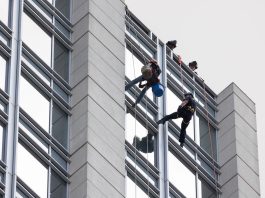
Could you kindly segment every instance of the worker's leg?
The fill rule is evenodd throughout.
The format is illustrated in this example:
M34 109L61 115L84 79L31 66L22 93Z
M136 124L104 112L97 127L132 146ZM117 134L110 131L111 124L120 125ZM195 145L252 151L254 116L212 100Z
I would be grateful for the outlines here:
M130 88L135 84L141 82L139 81L144 80L142 75L136 78L130 82L125 86L125 91L126 91Z
M186 129L188 126L190 121L190 117L189 119L183 119L182 123L181 124L181 131L179 139L179 141L182 148L185 142L186 133Z
M139 103L144 96L147 91L150 87L149 86L145 86L145 87L141 92L137 99L136 100L135 104L132 106L134 106Z
M157 120L157 124L163 124L167 121L171 119L175 119L179 118L179 113L178 112L174 112L174 113L167 115L158 121Z

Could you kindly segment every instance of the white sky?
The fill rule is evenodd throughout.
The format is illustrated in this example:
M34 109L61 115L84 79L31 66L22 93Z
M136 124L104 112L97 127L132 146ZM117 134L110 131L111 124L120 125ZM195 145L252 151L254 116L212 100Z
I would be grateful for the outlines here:
M256 104L257 116L259 150L260 172L260 180L261 198L265 198L265 142L265 135L264 131L265 127L265 105L264 98L265 95L263 86L265 86L264 68L265 42L265 0L200 0L187 0L183 1L177 0L126 0L126 3L131 11L164 42L171 40L178 40L177 48L173 51L181 56L185 63L195 60L198 62L198 73L205 81L217 94L234 81Z

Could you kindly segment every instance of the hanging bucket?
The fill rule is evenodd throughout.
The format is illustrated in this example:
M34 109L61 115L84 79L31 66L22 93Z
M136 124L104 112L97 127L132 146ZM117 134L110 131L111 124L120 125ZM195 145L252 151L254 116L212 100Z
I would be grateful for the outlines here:
M160 83L156 83L152 86L152 90L155 96L157 97L161 97L163 94L164 90L164 86Z

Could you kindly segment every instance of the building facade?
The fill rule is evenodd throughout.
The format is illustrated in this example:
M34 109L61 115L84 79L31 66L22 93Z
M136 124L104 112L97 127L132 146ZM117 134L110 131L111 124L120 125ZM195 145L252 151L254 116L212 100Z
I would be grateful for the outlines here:
M126 7L122 0L0 0L0 189L0 197L81 198L85 197L132 198L157 197L166 198L205 198L260 197L256 120L255 113L255 104L233 83L218 95L207 86L202 79L183 63L179 64L177 55L132 13ZM125 92L124 85L140 75L141 67L151 59L156 59L162 71L160 81L165 87L164 96L156 98L150 89L140 103L135 108L131 107L141 90L136 85ZM198 106L187 130L186 144L181 148L178 141L181 120L177 119L158 126L155 122L165 115L175 112L186 92L193 93ZM146 154L137 150L133 144L134 136L143 137L148 133L154 134L154 152Z

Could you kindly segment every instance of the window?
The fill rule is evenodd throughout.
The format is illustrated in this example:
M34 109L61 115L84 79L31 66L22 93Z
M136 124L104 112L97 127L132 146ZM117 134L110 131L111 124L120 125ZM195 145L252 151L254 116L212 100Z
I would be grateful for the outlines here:
M170 113L176 112L179 106L182 102L179 98L179 96L178 96L169 89L167 89L167 115L172 114ZM194 131L193 116L189 124L189 125L186 130L187 135L192 139L194 140ZM175 123L181 128L181 124L183 119L181 118L177 118L179 119L173 119L172 121Z
M65 17L69 19L70 15L70 0L55 0L55 6Z
M0 160L3 160L4 153L3 155L4 149L4 144L5 146L4 137L4 128L2 124L0 122Z
M49 133L49 117L50 119L49 112L50 103L49 101L37 88L34 84L31 83L22 76L21 75L20 82L20 105L26 112L28 114L45 130Z
M0 88L5 91L7 90L7 62L0 54Z
M216 159L216 130L211 126L212 125L208 126L208 121L201 115L197 112L196 113L196 117L195 121L196 125L196 137L198 145L200 145L210 156L214 155L214 159ZM213 152L212 150L213 148Z
M0 9L0 20L5 24L8 26L8 21L9 15L8 17L9 13L9 4L10 0L0 0L0 6L1 4Z
M67 193L66 182L60 178L58 174L56 174L52 169L51 173L50 190L50 198L66 198L67 196L66 191Z
M48 177L48 167L47 167L38 159L29 152L23 145L19 143L17 149L17 174L20 179L31 189L40 197L43 198L47 197ZM40 181L41 178L41 183Z
M22 39L29 48L34 52L49 66L51 66L51 48L52 50L51 43L51 36L42 28L30 17L24 12L23 14L22 25Z
M201 178L199 176L198 185L198 198L217 198L217 192L211 187Z
M54 69L64 80L68 82L69 78L69 53L68 49L61 44L57 39L55 39L54 48Z
M126 198L133 198L137 197L142 198L154 197L150 194L150 188L148 193L148 189L146 189L139 183L141 182L136 181L136 183L133 182L135 181L134 177L129 174L128 174L126 178ZM149 197L148 195L149 193Z
M135 136L135 135L141 139L142 137L146 137L147 133L147 129L139 122L136 120L135 119L131 114L127 113L126 116L126 140L132 144L134 147L133 142L133 140ZM140 153L154 165L154 156L155 156L154 152L150 153Z
M187 197L191 198L195 198L196 196L195 178L195 174L190 170L186 164L181 162L180 159L171 152L168 152L168 161L169 171L168 173L169 177L169 181L181 192Z
M62 110L54 103L53 102L52 115L52 135L60 144L66 148L68 147L68 115Z

